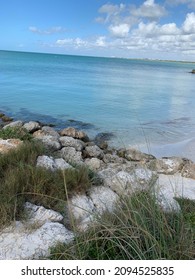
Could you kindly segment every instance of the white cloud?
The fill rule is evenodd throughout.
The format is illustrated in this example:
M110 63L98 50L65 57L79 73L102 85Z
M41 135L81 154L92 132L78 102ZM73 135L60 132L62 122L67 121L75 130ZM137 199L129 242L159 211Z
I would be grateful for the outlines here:
M152 57L153 55L162 53L161 58L172 57L178 57L179 60L183 55L186 57L191 57L195 61L195 13L188 13L182 25L177 26L175 22L169 22L165 24L161 24L156 19L156 15L159 13L153 13L154 17L148 20L143 16L136 17L132 15L132 8L125 6L107 4L107 5L102 6L101 12L109 13L109 19L104 23L109 32L107 36L98 36L91 38L66 38L58 40L55 42L54 46L63 48L65 50L79 49L80 52L90 51L94 53L100 53L103 48L104 52L103 55L107 53L111 55L122 54L130 57L133 52L137 56ZM161 10L154 0L146 0L144 4L137 8L137 12L143 6L157 7L156 11L161 11ZM166 11L163 8L162 11Z
M52 27L48 29L43 30L38 28L34 26L30 26L29 28L29 32L30 31L34 33L36 33L40 35L49 35L57 33L62 33L66 32L66 29L61 27L62 26Z
M109 30L113 36L118 37L125 37L129 34L130 28L130 26L128 24L124 23L117 25L111 25L109 26Z
M182 27L184 32L189 34L191 33L195 33L195 13L188 13Z
M56 41L55 45L61 47L69 47L71 46L77 49L78 48L85 47L83 48L88 48L90 46L90 42L86 40L84 40L78 37L79 38L72 38L60 39Z
M167 14L166 9L162 6L158 4L156 4L154 0L147 0L138 8L134 8L131 12L131 14L137 17L146 18L150 20L157 20L166 15Z
M176 6L181 4L185 4L189 7L187 8L195 9L195 0L166 0L166 4L167 3L171 5Z
M95 44L97 47L106 47L106 37L104 36L100 36L100 37L96 39Z

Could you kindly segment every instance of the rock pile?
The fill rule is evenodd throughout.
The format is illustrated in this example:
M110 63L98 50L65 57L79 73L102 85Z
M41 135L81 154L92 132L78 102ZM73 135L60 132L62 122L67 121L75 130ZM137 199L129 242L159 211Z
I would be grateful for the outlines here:
M71 127L58 131L48 126L43 126L37 122L32 122L24 123L20 121L16 121L6 125L3 129L7 127L23 127L32 134L35 140L41 141L50 150L56 152L56 157L44 155L40 155L37 159L37 166L48 169L52 171L73 168L77 168L78 165L83 165L95 172L101 182L101 186L93 186L87 193L81 194L76 194L68 200L65 206L65 211L66 215L63 218L60 214L48 209L27 203L25 207L28 213L28 219L24 222L17 222L0 232L0 259L32 259L49 256L49 248L59 242L63 242L67 243L72 241L76 230L84 231L99 217L106 211L113 212L116 207L124 196L129 196L136 192L144 190L149 190L155 195L157 203L166 211L179 211L179 205L175 199L177 197L183 197L195 200L195 164L190 160L183 158L171 157L158 159L149 154L146 154L131 148L123 149L117 149L109 147L106 143L95 143L83 132ZM0 139L0 154L3 141L11 144L12 140L4 140Z

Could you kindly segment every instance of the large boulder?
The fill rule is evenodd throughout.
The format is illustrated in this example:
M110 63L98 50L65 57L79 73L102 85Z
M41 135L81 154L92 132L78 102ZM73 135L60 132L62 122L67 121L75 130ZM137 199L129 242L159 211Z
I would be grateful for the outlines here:
M187 198L193 200L195 200L195 180L187 178L182 178L181 174L169 175L160 174L158 180L157 180L153 190L158 202L165 211L179 211L180 209L179 205L175 198Z
M189 161L189 162L185 164L183 168L181 173L183 177L190 178L195 180L195 163Z
M45 208L34 205L27 203L25 206L29 219L23 222L19 221L14 222L8 227L4 229L0 232L0 260L30 260L44 258L48 257L50 254L50 248L56 245L60 242L65 243L69 243L73 240L74 236L72 232L65 228L61 222L63 217L58 213L52 210L45 209Z
M91 199L93 203L95 208L94 211L95 215L100 216L98 215L102 215L105 211L111 212L110 213L114 212L115 209L119 200L119 196L113 191L109 188L104 186L95 186L97 187L92 187L89 192L89 194L88 194Z
M89 140L89 138L85 132L78 130L72 127L67 127L69 128L66 128L61 131L60 130L60 135L63 136L69 136L75 138L75 139L79 139L85 142L88 142Z
M82 151L84 147L85 146L83 141L76 139L75 139L72 137L66 136L62 136L64 137L60 137L59 140L62 146L65 147L72 147L76 149L78 151Z
M40 140L43 144L45 146L50 150L53 151L57 151L61 149L61 145L59 141L57 140L55 136L49 135L35 135L37 136L33 136L38 140Z
M34 121L30 121L30 122L24 124L23 127L25 129L29 132L32 133L40 129L41 127L39 123Z
M61 149L60 153L62 158L64 158L67 162L75 164L79 164L83 163L82 154L80 151L76 151L76 149L72 147L65 147Z
M157 174L148 169L142 168L138 168L130 172L122 171L120 171L114 175L112 172L113 171L107 172L107 176L103 176L104 185L111 188L111 189L119 195L122 195L131 194L138 191L145 190L149 190L155 182L157 179ZM101 175L104 172L100 172Z
M95 172L96 171L100 170L103 164L103 163L100 159L96 158L87 158L84 162L88 167L90 169Z
M70 199L68 200L66 208L67 217L65 217L65 224L66 224L72 228L75 229L82 231L86 230L89 226L93 219L94 207L94 205L92 201L89 197L84 194L82 195L76 195Z
M155 157L149 154L143 153L138 150L137 150L133 148L129 148L127 149L120 149L118 150L118 154L120 157L124 157L126 159L130 161L137 161L144 162L144 163L149 161L155 158Z
M65 160L61 158L55 159L53 157L44 155L43 156L39 156L37 159L37 167L40 167L54 171L58 169L63 170L72 168L72 166L65 161Z
M148 165L148 166L150 169L162 174L171 175L181 171L184 165L184 161L182 158L176 157L164 157L166 158L156 159L152 160Z
M3 127L3 129L5 129L9 127L12 128L22 127L23 125L23 121L17 120L19 121L15 121L8 124Z
M102 186L92 187L89 191L87 195L86 194L80 195L76 195L67 201L66 211L69 215L66 217L65 224L66 224L74 229L81 231L87 230L92 223L96 222L99 217L106 211L113 212L119 199L118 195L109 188Z
M15 149L21 145L24 142L18 139L9 139L3 140L5 139L0 139L0 153L3 154L7 153L8 152L13 149Z
M91 145L93 146L88 146L86 147L84 153L85 151L85 155L86 157L97 158L102 159L104 155L103 151L96 145Z

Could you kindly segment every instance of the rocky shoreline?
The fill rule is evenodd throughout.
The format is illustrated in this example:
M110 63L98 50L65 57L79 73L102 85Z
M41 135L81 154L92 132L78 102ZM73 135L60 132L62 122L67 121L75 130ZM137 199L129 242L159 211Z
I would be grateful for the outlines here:
M30 133L35 141L41 141L53 155L49 155L40 154L37 158L36 166L50 170L52 172L74 168L78 166L84 166L90 169L99 179L100 184L92 186L87 192L81 193L75 193L64 205L66 215L62 215L50 209L46 209L42 206L32 204L26 201L25 208L28 213L28 219L25 221L16 221L11 225L0 232L0 259L34 259L43 258L49 256L50 248L59 242L69 243L73 240L75 235L88 229L105 211L112 212L120 203L124 197L130 196L136 192L147 190L154 194L157 202L164 211L180 211L180 207L175 198L182 197L195 200L195 163L189 159L177 157L172 157L156 158L152 155L138 151L132 148L124 149L117 149L109 147L108 143L100 138L94 141L90 139L86 133L71 127L65 128L59 131L54 128L35 121L25 122L19 120L15 121L3 118L2 129L11 128L24 129ZM7 153L10 149L14 149L23 144L20 139L0 139L0 154ZM0 118L4 117L1 113ZM4 123L5 119L8 123Z

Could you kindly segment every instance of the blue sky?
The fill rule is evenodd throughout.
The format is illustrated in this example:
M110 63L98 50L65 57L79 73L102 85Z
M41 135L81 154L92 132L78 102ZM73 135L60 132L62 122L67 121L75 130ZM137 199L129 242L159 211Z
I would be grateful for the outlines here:
M0 50L10 50L40 52L83 55L102 56L111 56L137 58L170 59L183 60L191 60L195 61L195 0L118 0L37 0L0 0Z

